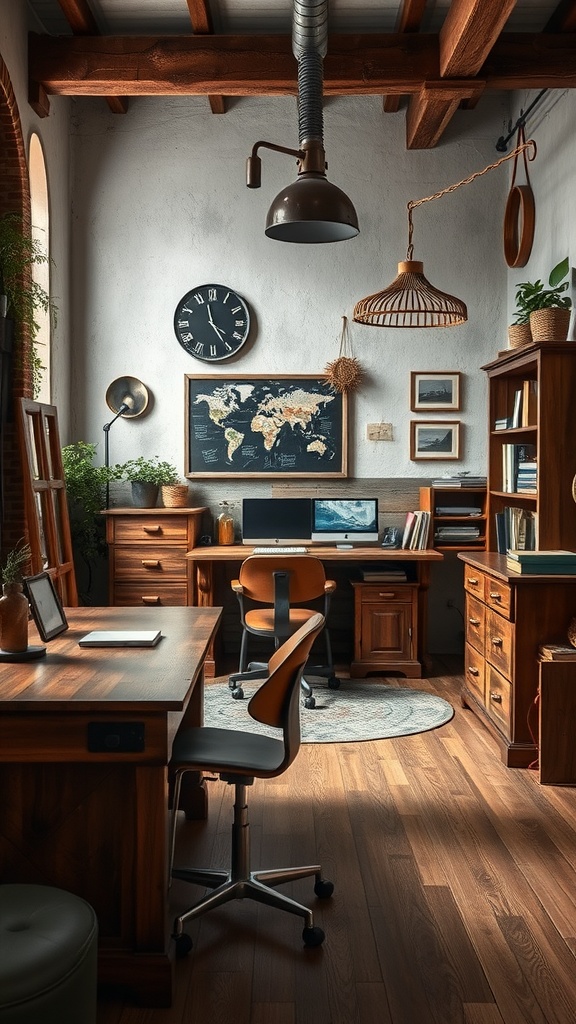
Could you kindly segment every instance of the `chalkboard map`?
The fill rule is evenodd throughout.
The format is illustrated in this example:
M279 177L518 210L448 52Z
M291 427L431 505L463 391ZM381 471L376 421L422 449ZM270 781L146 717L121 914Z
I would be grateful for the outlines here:
M342 477L346 475L345 429L346 425L345 395L333 391L326 378L310 376L269 378L264 376L225 378L187 375L188 383L187 405L188 423L188 476L248 475L269 476L312 476Z

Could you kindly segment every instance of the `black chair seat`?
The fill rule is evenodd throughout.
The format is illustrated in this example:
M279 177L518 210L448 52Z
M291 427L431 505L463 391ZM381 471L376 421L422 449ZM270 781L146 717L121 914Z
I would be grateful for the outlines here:
M174 767L184 764L189 768L202 769L216 773L232 769L238 774L254 776L275 771L283 762L285 755L285 748L283 740L273 738L249 732L209 727L189 728L178 734L173 745L172 762Z

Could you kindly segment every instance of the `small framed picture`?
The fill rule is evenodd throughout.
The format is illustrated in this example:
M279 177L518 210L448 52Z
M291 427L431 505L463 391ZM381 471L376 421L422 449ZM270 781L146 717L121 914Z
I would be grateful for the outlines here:
M40 636L44 642L50 641L68 628L68 623L62 605L51 578L47 572L42 572L36 575L24 578L24 589L30 603L31 612Z
M461 407L461 372L411 372L410 409L415 412L442 411L459 411Z
M414 461L423 460L456 460L460 458L460 421L416 421L412 420L410 424L410 459Z

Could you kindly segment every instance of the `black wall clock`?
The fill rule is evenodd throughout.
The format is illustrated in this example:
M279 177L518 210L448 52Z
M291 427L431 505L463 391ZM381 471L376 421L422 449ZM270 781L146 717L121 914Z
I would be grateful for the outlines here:
M250 314L246 302L235 292L226 286L218 284L206 284L191 290L178 302L174 317L174 329L178 341L188 353L200 359L210 362L222 361L235 355L247 340L250 324Z

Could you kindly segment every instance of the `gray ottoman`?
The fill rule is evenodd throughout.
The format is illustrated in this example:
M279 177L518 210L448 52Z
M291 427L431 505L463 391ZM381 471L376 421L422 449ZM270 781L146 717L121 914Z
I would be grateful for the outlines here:
M96 1024L97 919L93 908L79 897L57 888L28 884L2 884L0 888L0 1024Z

